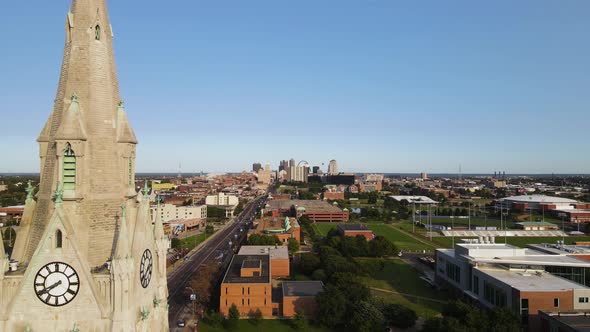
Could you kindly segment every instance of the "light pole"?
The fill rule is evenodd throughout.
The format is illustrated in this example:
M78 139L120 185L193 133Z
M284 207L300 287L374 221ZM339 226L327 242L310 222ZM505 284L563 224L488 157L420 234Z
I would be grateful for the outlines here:
M412 216L413 218L413 233L415 233L415 222L416 224L415 219L415 203L414 201L412 202L413 208Z
M188 286L184 288L187 289L188 289L192 292L191 293L189 298L192 304L192 313L193 319L195 323L195 330L196 332L197 321L196 317L195 308L196 304L197 296L193 288L189 286Z
M471 228L470 226L471 220L471 200L469 201L468 210L468 229L470 232Z

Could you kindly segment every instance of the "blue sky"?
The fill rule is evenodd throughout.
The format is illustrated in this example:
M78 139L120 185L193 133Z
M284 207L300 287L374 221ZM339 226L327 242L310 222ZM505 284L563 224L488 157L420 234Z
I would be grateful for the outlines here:
M250 168L253 161L270 162L275 168L279 160L293 158L320 165L336 158L342 170L365 172L457 172L460 163L464 173L506 171L510 173L590 173L589 133L590 115L590 46L587 33L590 29L590 2L582 0L560 1L457 1L348 1L278 0L218 1L177 0L173 2L145 1L109 1L111 21L115 32L115 49L122 94L139 141L137 171L177 171L180 162L184 171L239 171ZM38 171L38 149L35 140L52 109L62 57L65 17L70 0L0 1L0 37L4 46L0 55L0 172Z

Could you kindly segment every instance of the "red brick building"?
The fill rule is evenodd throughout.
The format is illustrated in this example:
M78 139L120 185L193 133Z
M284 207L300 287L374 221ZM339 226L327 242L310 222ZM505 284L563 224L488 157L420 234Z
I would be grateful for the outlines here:
M362 224L339 224L337 227L340 234L344 236L356 237L357 235L361 235L365 237L369 242L375 238L375 234L366 225Z
M290 275L288 249L282 246L242 246L239 253L234 256L225 274L221 285L220 308L220 314L227 316L230 308L235 304L242 317L247 317L260 310L264 318L283 317L292 317L298 309L302 311L310 317L315 313L316 307L315 296L323 290L323 283L319 281L285 281L281 282L274 278L288 278ZM278 283L278 287L272 286Z
M312 200L270 200L268 209L272 211L279 211L279 213L291 213L294 209L298 219L305 214L312 222L345 222L349 220L349 211L345 209L343 210L336 205L324 201Z

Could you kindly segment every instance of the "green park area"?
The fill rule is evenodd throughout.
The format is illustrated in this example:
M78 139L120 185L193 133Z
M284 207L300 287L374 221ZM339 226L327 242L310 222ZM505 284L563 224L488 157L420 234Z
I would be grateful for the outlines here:
M322 236L326 236L331 229L335 229L337 227L337 223L314 223L312 227L313 227L318 235Z
M173 238L173 240L172 247L178 249L183 249L187 248L189 251L193 249L212 235L213 234L203 233L198 235L190 236L185 238L177 239L179 240L178 245L175 245L175 242Z
M431 317L440 313L446 303L447 295L431 287L426 281L419 278L420 274L411 266L399 258L385 259L357 258L355 261L361 265L379 261L383 262L383 268L367 277L362 278L365 285L371 288L372 294L387 303L398 303L412 309L421 317Z
M425 239L421 239L419 235L413 235L387 224L368 224L368 226L376 235L385 237L395 245L398 250L407 251L422 251L424 250L431 251L437 247Z
M286 320L263 320L257 323L246 319L238 321L236 326L232 331L247 332L293 332L298 331L292 326L290 321ZM201 322L198 327L198 332L225 332L229 331L221 325L210 325L204 322ZM308 325L304 331L317 332L328 332L330 330L312 325Z

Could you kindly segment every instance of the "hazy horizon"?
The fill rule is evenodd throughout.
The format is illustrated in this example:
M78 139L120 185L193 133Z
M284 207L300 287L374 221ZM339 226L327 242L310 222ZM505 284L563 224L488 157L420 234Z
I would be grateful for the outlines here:
M340 170L349 172L458 173L461 164L463 174L491 174L495 171L524 174L590 174L590 156L587 152L590 110L590 46L587 42L589 1L558 2L541 0L478 2L463 0L451 2L370 2L316 1L280 2L263 0L226 4L215 1L175 1L173 11L160 2L108 2L115 39L115 52L121 92L131 123L138 137L137 168L139 172L178 172L179 162L185 171L216 170L220 172L250 170L252 162L271 163L275 169L281 159L305 160L326 170L329 159L338 159ZM6 47L0 65L4 80L0 80L1 152L0 172L39 172L38 148L35 140L52 110L61 64L65 36L64 23L70 2L30 1L4 1L0 6L4 18L0 22L0 35Z

